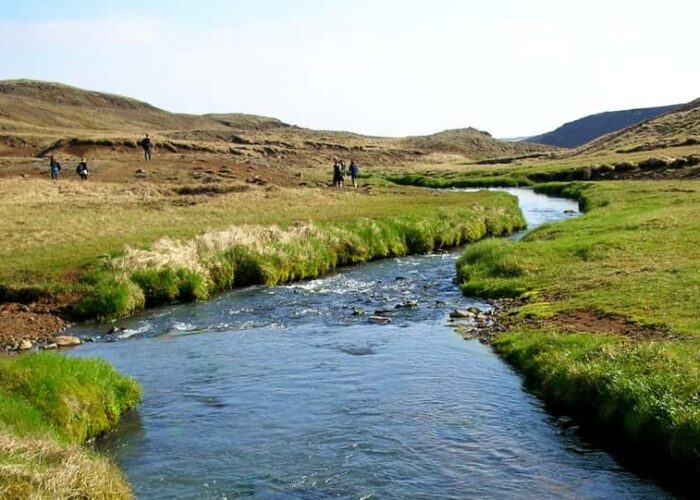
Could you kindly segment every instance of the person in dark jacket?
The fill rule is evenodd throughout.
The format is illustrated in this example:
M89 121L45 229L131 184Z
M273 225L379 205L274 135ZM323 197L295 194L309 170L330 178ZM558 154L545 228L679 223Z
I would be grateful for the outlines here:
M89 175L87 163L85 158L82 158L81 162L80 162L76 168L76 172L79 176L82 181L86 181L88 178L88 173Z
M144 157L145 161L150 161L151 159L151 152L153 145L151 140L150 139L148 134L146 134L144 139L141 140L141 147L143 148L144 152Z
M349 174L352 182L353 188L357 188L357 178L359 174L359 165L354 161L356 160L351 160L351 162L349 168Z
M50 156L50 175L52 180L58 180L58 177L61 170L61 166L59 162L53 157L55 156Z
M342 176L341 163L338 158L334 158L333 169L333 183L332 183L334 190L340 187L342 180Z

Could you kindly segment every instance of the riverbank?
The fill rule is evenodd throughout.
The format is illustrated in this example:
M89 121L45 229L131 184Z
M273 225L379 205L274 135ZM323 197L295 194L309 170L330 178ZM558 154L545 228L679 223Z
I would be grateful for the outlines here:
M111 430L116 426L121 415L135 407L140 398L140 390L135 381L119 374L105 362L100 360L76 359L49 353L0 358L0 498L131 498L131 490L124 476L109 459L81 445Z
M554 184L538 187L539 191L579 199L586 216L539 228L520 241L490 240L470 246L457 263L458 279L465 294L485 298L514 297L524 302L501 314L500 332L494 338L495 350L523 373L529 385L549 402L620 438L627 450L634 449L648 456L663 456L687 478L700 468L700 324L696 313L700 308L699 226L695 215L700 207L700 183L694 181L676 182L631 182Z
M518 230L524 224L515 199L496 193L436 193L414 188L386 188L368 185L357 191L248 187L245 191L215 190L200 193L178 188L172 191L158 185L54 184L47 181L8 179L1 182L2 202L11 215L0 222L0 229L8 236L0 249L0 290L3 302L20 302L35 308L38 303L49 316L80 320L121 318L147 306L206 298L222 289L259 283L271 285L319 276L338 266L357 264L385 257L427 252ZM10 312L7 320L16 324L19 316ZM32 331L30 323L25 337L35 342ZM20 306L14 309L28 315ZM14 346L21 339L13 337Z

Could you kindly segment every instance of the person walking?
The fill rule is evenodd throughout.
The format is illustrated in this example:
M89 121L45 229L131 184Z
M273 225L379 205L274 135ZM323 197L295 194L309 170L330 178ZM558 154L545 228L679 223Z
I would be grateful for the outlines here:
M346 168L345 161L341 159L340 162L340 167L339 184L339 188L344 188L344 178L346 174Z
M351 160L351 161L349 169L349 174L352 182L353 188L357 188L357 178L359 174L359 165L354 161L356 160Z
M58 180L58 177L61 170L61 166L59 162L55 159L53 155L51 156L50 157L50 173L51 179L55 181Z
M80 162L76 168L76 172L79 176L82 182L83 181L87 181L89 172L88 173L88 168L87 163L85 158L82 158L81 162Z
M333 158L334 163L333 164L333 178L332 176L333 181L332 184L334 190L340 187L342 177L340 160L337 158Z
M144 151L144 160L146 161L150 161L151 159L151 152L153 145L151 140L150 139L148 134L146 134L144 139L142 139L141 144L142 147Z

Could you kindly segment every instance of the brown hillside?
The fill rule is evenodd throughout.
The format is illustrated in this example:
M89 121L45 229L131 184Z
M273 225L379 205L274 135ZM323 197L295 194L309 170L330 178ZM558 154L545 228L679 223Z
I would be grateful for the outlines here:
M115 160L127 154L129 158L138 157L138 142L144 133L150 133L161 161L169 158L171 163L185 160L185 155L209 155L221 159L266 166L296 167L327 166L331 157L353 158L366 165L397 165L419 161L427 163L441 159L446 155L464 160L477 160L493 157L518 156L548 150L545 146L499 141L486 133L473 129L458 129L422 137L394 138L371 137L347 132L310 130L286 124L275 118L243 114L222 114L192 115L172 113L134 99L76 88L61 84L26 80L0 81L0 157L42 157L49 154L64 154L72 157L87 156L93 159Z

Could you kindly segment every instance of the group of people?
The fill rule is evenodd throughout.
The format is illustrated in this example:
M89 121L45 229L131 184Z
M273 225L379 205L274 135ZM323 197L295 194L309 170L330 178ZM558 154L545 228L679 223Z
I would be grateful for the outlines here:
M54 156L50 156L49 169L50 167L50 176L53 181L58 180L60 173L62 169L61 165L58 161ZM76 167L76 173L83 182L88 180L89 171L86 159L83 157Z
M50 157L49 166L50 176L53 181L58 180L60 172L62 171L62 167L59 161L52 155ZM151 161L151 152L153 148L153 144L147 133L143 139L138 144L144 149L144 161ZM76 173L82 181L88 181L89 171L86 159L83 157L76 167Z
M349 176L351 180L353 188L357 188L357 178L359 174L359 165L352 159L348 168L346 170L346 164L343 159L333 158L333 189L340 189L344 188L344 177Z

